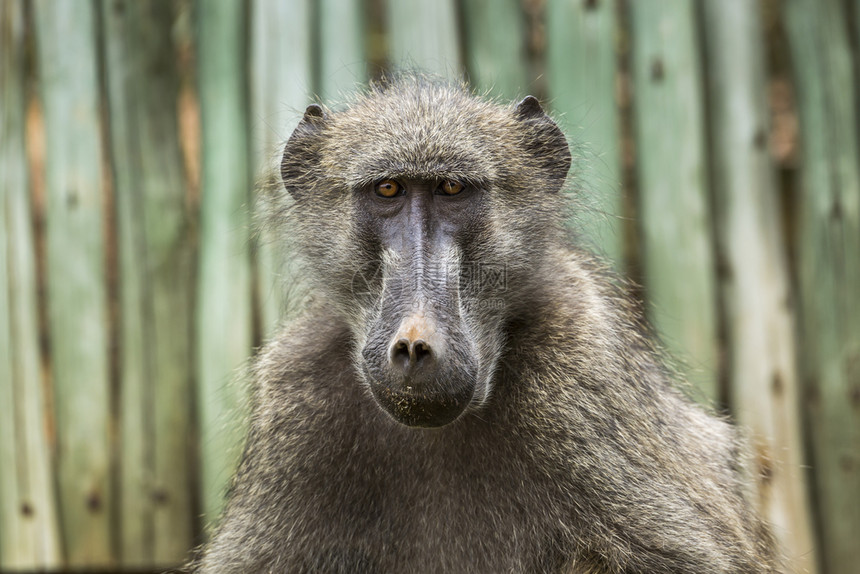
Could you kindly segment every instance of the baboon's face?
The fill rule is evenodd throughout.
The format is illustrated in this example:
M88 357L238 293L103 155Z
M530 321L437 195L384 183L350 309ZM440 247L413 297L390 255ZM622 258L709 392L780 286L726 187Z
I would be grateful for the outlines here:
M557 196L571 161L565 138L532 97L515 107L506 108L483 102L456 89L417 81L375 93L342 112L329 114L312 105L286 147L282 169L283 182L296 200L288 229L297 239L320 288L330 294L353 328L355 368L382 409L404 425L432 428L453 422L467 409L479 407L490 396L494 371L505 343L505 327L512 307L528 299L532 272L559 220Z
M488 243L492 233L486 222L490 203L487 191L474 183L442 178L417 178L394 175L373 183L355 196L355 217L360 240L376 253L367 269L378 272L378 279L363 276L355 288L369 287L366 327L361 334L360 368L376 401L395 419L410 426L441 426L454 420L472 403L484 400L501 341L500 325L504 310L504 274L500 264L495 283L481 284L481 260L473 260L478 245Z

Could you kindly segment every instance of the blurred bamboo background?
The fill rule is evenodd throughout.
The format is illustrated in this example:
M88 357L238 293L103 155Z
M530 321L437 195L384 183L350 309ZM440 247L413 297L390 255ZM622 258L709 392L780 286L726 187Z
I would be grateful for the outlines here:
M408 67L469 81L477 91L508 101L532 94L542 97L569 136L576 157L569 192L579 209L571 225L622 273L701 400L732 416L749 435L757 495L797 573L856 574L860 563L860 152L860 0L82 0L0 0L0 567L3 571L150 570L179 565L217 517L225 489L241 447L245 393L238 373L291 305L289 290L281 287L294 271L267 237L253 230L253 182L277 160L277 152L312 100L335 105L387 70Z

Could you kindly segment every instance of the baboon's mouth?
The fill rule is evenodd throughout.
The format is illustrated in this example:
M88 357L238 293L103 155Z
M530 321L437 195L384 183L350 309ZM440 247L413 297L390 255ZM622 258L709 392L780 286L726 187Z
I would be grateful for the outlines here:
M401 315L395 310L383 311L379 320L372 325L361 352L363 377L380 407L397 421L410 427L439 427L455 421L466 409L473 398L478 380L479 361L474 342L461 318L445 309L418 308Z
M411 389L408 385L404 385L399 389L386 384L377 382L370 382L370 389L378 404L391 416L400 423L408 426L429 428L443 426L452 422L460 416L471 401L475 385L467 385L454 392L434 392L427 390L419 391Z

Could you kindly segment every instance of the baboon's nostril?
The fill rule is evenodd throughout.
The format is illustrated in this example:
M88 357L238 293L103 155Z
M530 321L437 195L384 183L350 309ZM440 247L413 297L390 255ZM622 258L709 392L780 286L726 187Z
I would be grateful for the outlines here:
M435 321L422 313L412 315L404 319L400 325L389 346L389 356L390 366L402 372L404 376L416 375L418 371L423 371L426 376L432 368L432 365L442 358L444 342L437 334Z
M419 339L413 343L412 348L412 352L410 353L410 357L413 361L417 363L421 362L424 358L429 358L432 354L430 346L423 340Z
M408 363L410 360L410 344L409 339L401 338L392 346L391 353L391 360L397 363Z
M390 353L391 362L395 365L405 369L420 365L432 356L432 351L430 346L424 339L418 339L414 341L407 338L400 338L392 345Z

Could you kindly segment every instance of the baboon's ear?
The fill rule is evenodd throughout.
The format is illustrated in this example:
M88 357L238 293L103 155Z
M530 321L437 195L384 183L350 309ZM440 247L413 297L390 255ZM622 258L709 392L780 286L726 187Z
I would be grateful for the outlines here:
M571 155L566 138L554 121L545 112L536 97L528 95L516 105L515 112L516 118L523 124L527 131L525 141L526 151L533 155L534 164L543 172L552 186L554 192L560 190L563 185L571 164Z
M539 118L545 116L545 113L537 98L533 96L529 95L520 101L516 107L516 111L518 118L522 119L535 118Z
M295 197L300 189L306 188L314 167L318 164L319 137L329 117L323 107L317 104L312 104L307 107L301 120L287 142L284 151L281 164L281 171L282 181L286 189Z

